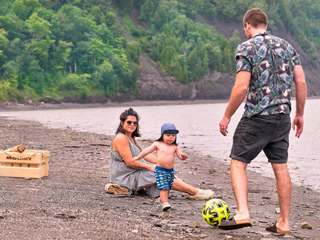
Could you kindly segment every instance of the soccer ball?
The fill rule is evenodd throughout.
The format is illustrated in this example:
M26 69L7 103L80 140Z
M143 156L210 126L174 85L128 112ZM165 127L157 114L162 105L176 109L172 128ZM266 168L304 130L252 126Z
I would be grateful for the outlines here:
M202 213L204 220L209 224L213 226L217 226L219 225L221 221L228 220L230 215L230 209L225 201L218 199L210 199L212 200L207 201L203 208Z

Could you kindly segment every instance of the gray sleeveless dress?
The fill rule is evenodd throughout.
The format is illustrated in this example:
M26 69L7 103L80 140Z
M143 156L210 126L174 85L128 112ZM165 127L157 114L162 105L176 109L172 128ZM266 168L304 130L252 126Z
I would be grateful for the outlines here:
M112 144L115 137L123 133L119 133L112 139L110 152L111 158L109 168L109 175L111 183L117 184L124 187L131 189L133 191L137 191L142 186L148 185L152 183L156 183L150 187L146 188L148 195L152 197L160 197L160 190L156 189L157 186L155 178L154 172L147 170L141 170L132 168L127 166L120 154L112 149ZM137 143L134 138L135 144L133 144L125 134L124 134L128 139L131 152L133 157L137 157L142 150ZM143 163L147 162L143 159L138 160Z

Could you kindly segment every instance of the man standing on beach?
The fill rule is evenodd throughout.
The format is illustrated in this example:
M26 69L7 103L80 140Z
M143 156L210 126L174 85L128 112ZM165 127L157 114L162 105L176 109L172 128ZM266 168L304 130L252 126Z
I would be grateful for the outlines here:
M221 222L219 228L227 230L251 226L248 205L248 184L246 172L247 165L263 150L272 166L276 178L280 209L280 214L277 222L265 230L282 234L290 233L289 218L291 199L291 179L287 167L288 150L289 142L291 102L290 97L292 82L295 82L296 114L291 126L296 130L295 136L299 138L303 130L303 117L306 98L306 85L304 73L296 50L287 42L270 34L267 30L268 17L261 9L255 8L247 11L243 19L244 30L248 40L237 47L235 58L237 69L236 81L231 94L229 102L224 115L219 125L221 134L227 136L227 128L231 118L246 96L245 111L241 120L238 125L233 138L233 144L230 156L232 159L230 164L232 185L238 208L238 213L227 221Z

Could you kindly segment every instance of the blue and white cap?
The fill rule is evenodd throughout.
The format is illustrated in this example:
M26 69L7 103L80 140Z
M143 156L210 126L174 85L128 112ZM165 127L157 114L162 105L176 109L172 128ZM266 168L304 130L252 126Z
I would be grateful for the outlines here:
M174 124L170 123L166 123L162 125L161 130L161 137L156 141L163 141L163 134L178 134L179 132L176 128ZM177 145L177 142L176 144L177 137L174 143Z

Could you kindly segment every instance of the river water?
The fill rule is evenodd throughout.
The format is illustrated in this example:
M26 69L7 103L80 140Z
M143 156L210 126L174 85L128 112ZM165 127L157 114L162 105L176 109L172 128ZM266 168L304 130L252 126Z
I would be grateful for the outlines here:
M134 109L138 112L141 117L140 123L142 136L141 139L149 139L154 140L160 137L160 129L162 124L166 122L174 123L179 132L178 137L178 143L183 146L205 155L209 155L221 161L230 161L229 157L232 141L232 136L237 124L240 119L243 112L243 103L239 108L233 117L229 126L229 134L225 137L220 134L218 125L224 113L227 103L207 103L204 104L168 105L146 106L135 106ZM305 125L303 134L299 139L294 136L294 131L291 131L290 136L289 158L288 165L293 182L307 186L320 192L320 126L319 122L320 114L320 99L308 99L306 104L305 113ZM129 102L127 106L115 107L74 109L48 110L25 111L9 112L0 112L0 116L14 117L18 119L38 121L46 126L53 128L70 128L74 130L113 135L119 123L119 114L130 106ZM247 167L266 176L273 176L271 165L267 161L266 156L262 153ZM294 118L295 101L292 102L293 109L291 117ZM195 159L188 159L191 161L198 161Z

